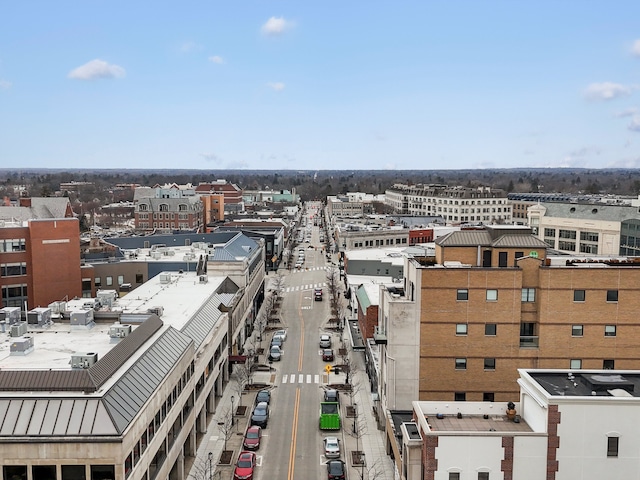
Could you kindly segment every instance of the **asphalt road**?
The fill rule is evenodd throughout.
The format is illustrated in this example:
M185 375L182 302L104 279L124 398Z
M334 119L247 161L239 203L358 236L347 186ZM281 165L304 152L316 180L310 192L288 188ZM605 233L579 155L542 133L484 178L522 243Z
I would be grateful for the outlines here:
M305 270L284 273L286 280L283 293L282 318L288 330L282 361L272 363L276 370L275 385L272 391L270 419L260 451L259 467L256 472L258 480L269 479L327 479L322 440L323 436L336 435L341 438L341 432L321 432L318 427L319 406L323 393L323 385L326 381L325 364L322 360L319 339L320 333L331 333L333 342L333 348L337 349L339 342L338 334L324 330L329 314L326 285L323 301L314 301L313 288L326 282L326 270L322 268L326 266L325 254L320 250L319 233L318 227L312 227L311 245L318 246L317 250L307 248L310 243L304 243L306 250Z

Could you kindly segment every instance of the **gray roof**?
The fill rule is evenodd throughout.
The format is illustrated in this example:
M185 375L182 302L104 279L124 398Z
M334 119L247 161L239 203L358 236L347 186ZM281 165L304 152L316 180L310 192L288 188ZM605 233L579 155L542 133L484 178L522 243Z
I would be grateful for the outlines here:
M615 221L620 222L630 219L640 219L640 214L637 207L625 205L587 204L557 203L548 202L546 203L541 203L546 209L545 217L568 218L605 221Z
M69 199L65 197L34 197L30 199L31 203L31 207L11 206L0 206L0 219L5 220L13 220L21 222L29 220L61 218L65 218L69 203Z
M463 230L451 232L435 240L435 244L446 247L492 246L492 247L525 248L547 248L547 244L541 240L529 234L523 234L519 232L511 234L507 233L497 236L493 241L490 232L483 230Z

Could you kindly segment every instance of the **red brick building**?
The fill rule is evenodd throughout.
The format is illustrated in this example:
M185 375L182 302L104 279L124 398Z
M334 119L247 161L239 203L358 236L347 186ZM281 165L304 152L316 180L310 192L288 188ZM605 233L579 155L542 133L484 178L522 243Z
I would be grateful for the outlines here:
M225 180L216 180L215 182L209 183L200 183L195 189L195 193L198 195L215 194L222 194L224 198L224 202L223 204L225 211L232 213L236 213L244 211L243 191L236 185L228 182Z

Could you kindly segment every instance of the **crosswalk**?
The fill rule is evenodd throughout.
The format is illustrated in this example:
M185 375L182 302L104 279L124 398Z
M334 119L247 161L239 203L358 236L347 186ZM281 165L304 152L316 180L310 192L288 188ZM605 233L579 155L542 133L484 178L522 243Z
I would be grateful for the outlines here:
M311 290L315 288L321 288L326 287L326 282L323 282L319 283L302 285L298 285L284 288L283 292L294 292L298 291Z
M321 379L321 375L317 374L283 374L281 379L282 384L312 384L319 384Z
M302 268L293 270L290 272L296 273L312 271L325 270L327 270L331 267L325 266L305 267L303 266Z

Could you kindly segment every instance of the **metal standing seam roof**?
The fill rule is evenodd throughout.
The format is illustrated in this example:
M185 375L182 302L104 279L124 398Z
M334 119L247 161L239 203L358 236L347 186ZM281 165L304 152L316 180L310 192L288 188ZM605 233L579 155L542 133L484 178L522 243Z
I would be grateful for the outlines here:
M369 298L365 288L364 285L360 285L356 291L356 296L360 305L360 309L364 312L371 304L371 302Z
M493 242L493 247L505 247L516 248L520 247L525 248L545 248L549 247L546 243L538 238L531 235L502 235Z
M437 245L446 246L490 246L492 243L491 234L485 230L466 230L462 231L454 231L436 239L434 243Z
M637 207L626 205L609 205L600 203L592 204L563 203L546 202L542 204L546 209L544 217L565 218L571 218L585 220L592 220L620 222L631 219L640 219L640 214Z
M215 294L209 302L205 305L185 324L181 330L182 333L192 339L197 347L201 345L206 337L213 328L222 314L222 313L218 308L219 303L224 303L219 294Z

